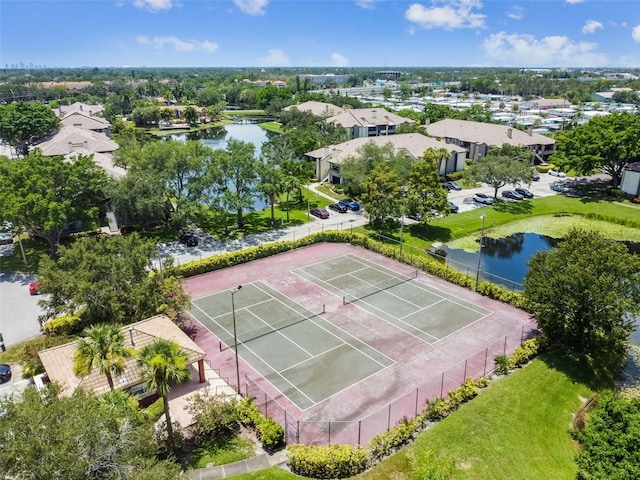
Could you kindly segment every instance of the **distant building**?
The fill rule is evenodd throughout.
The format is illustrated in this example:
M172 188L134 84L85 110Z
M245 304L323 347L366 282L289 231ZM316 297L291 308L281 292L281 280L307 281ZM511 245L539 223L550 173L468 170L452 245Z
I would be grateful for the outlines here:
M446 143L458 145L468 150L468 157L476 161L486 155L489 147L500 147L504 144L516 146L523 146L534 152L534 164L546 163L548 159L555 151L555 140L540 134L534 133L531 128L528 132L523 132L517 129L501 125L453 119L445 119L426 126L428 136L444 140Z
M640 196L640 162L630 164L623 170L620 188L623 192L628 194L636 196Z
M396 126L404 124L415 124L414 120L391 113L382 108L375 108L371 109L349 109L335 116L328 118L326 122L330 122L341 125L345 128L350 138L358 138L394 135L396 131Z
M301 111L309 112L314 115L327 118L328 117L333 117L347 111L341 107L329 103L313 101L307 101L299 104L286 107L282 110L287 111L294 109Z
M402 74L402 72L398 71L386 70L382 70L384 71L379 71L375 72L376 75L380 77L392 80L396 80L399 79Z
M347 83L349 76L348 74L301 74L297 76L303 81L308 80L310 84L319 85L332 84L339 85L343 85Z

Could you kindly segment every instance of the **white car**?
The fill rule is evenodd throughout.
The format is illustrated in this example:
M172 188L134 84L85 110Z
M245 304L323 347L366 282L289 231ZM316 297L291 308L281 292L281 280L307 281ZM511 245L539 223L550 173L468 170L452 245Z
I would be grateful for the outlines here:
M488 205L492 205L494 202L494 198L490 196L483 193L478 193L474 194L473 199L475 202L484 204Z
M566 174L563 172L557 170L551 169L548 172L548 174L553 176L560 177L566 177Z

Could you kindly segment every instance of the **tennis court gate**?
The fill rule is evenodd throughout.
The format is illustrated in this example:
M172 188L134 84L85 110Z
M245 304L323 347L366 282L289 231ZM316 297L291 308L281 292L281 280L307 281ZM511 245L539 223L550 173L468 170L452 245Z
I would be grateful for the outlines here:
M426 406L427 401L445 397L449 391L459 387L468 377L477 378L488 375L495 370L495 357L510 354L526 339L531 337L536 331L531 327L523 326L456 365L434 376L417 388L412 389L390 403L365 417L352 421L312 421L304 420L303 415L296 416L291 410L282 405L289 400L275 398L262 387L258 381L245 374L245 395L254 399L254 403L265 417L271 417L283 427L285 432L285 443L290 444L298 443L309 445L349 444L366 446L375 436L384 432L404 419L415 418Z

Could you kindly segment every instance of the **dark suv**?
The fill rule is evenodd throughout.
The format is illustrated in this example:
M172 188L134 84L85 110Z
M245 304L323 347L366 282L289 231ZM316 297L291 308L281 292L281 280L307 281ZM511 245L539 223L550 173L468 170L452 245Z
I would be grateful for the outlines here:
M181 235L179 239L180 243L189 247L197 246L198 244L198 238L192 233L186 233L182 235Z

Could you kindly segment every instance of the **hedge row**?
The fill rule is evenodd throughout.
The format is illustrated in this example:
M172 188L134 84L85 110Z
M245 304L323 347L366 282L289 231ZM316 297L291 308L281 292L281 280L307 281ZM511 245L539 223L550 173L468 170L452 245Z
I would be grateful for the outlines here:
M408 443L431 422L444 418L465 402L475 397L480 389L488 385L488 381L485 377L477 379L467 378L464 384L458 388L450 391L445 399L436 399L432 402L427 402L427 408L412 420L404 419L398 424L373 438L366 449L359 446L345 445L316 446L298 445L291 445L287 446L288 456L288 465L293 473L303 476L322 479L337 478L346 478L362 472L383 458L393 453Z
M425 272L466 288L470 288L475 284L470 277L445 265L430 257L400 255L399 249L376 240L364 234L345 231L337 231L333 230L309 235L294 241L283 241L266 244L187 263L176 268L176 273L184 277L189 277L268 257L273 255L322 242L349 243L400 261L413 266ZM478 284L478 292L488 297L514 306L521 309L528 310L524 296L518 293L510 291L502 286L483 281Z
M528 363L533 358L539 354L547 345L546 337L541 334L533 337L522 342L520 346L516 348L511 356L501 355L495 358L495 372L498 374L505 374Z

